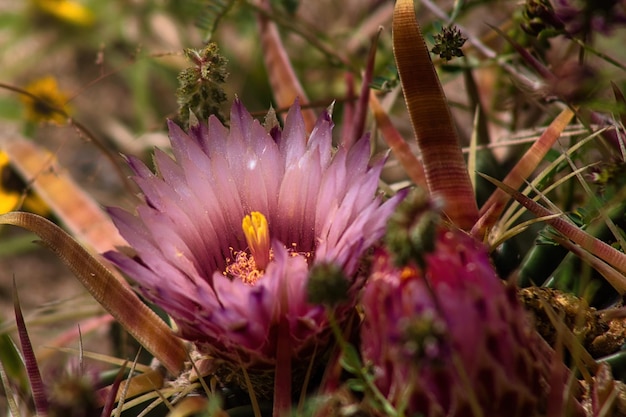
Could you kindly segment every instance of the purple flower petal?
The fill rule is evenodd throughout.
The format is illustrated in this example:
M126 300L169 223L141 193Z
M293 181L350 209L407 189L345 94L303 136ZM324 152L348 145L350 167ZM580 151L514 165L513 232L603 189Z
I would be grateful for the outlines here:
M383 236L386 220L403 196L399 194L383 204L376 194L382 161L371 167L369 137L362 138L349 149L342 148L332 153L332 121L328 112L323 112L307 140L303 118L297 101L289 111L283 130L275 129L270 135L236 99L231 111L230 129L225 128L214 116L185 132L169 122L173 158L158 149L154 157L157 173L153 173L136 158L129 158L129 164L135 173L134 179L143 192L146 202L138 207L136 216L119 209L109 209L114 222L138 256L132 257L112 251L105 256L133 279L142 295L163 308L176 322L180 336L194 342L199 349L219 358L238 364L240 360L250 366L271 367L276 358L277 326L282 319L287 319L294 357L308 362L306 356L329 341L330 333L325 308L307 303L307 283L310 267L317 262L338 262L354 285L350 293L354 295L363 277L356 275L363 253ZM267 218L272 249L270 262L263 271L256 270L242 227L243 217L257 211ZM355 302L354 298L337 313L340 318ZM241 279L252 273L249 284Z

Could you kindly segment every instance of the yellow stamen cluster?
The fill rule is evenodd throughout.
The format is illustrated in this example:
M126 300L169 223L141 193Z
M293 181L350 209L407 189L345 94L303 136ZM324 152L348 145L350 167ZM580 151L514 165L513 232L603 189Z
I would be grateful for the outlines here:
M261 213L255 211L250 214L245 216L242 222L243 231L253 259L258 270L265 270L270 260L270 239L268 222L265 216Z
M239 279L248 284L253 285L263 276L268 265L272 261L274 257L270 244L269 226L266 218L261 212L253 212L249 215L245 216L242 222L242 227L249 250L237 251L230 247L231 257L226 260L226 266L222 274L232 279ZM298 252L296 243L292 243L291 248L286 248L290 257L303 256L308 261L313 256L313 252Z
M264 272L258 269L254 258L244 251L233 252L233 261L227 259L227 265L223 274L228 277L234 279L240 279L247 284L254 284L263 276Z

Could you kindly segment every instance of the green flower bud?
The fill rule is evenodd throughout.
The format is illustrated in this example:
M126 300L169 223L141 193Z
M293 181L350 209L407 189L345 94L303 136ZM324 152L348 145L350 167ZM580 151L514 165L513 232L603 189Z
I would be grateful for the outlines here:
M332 263L321 263L313 266L309 274L309 278L307 284L307 295L309 303L318 304L322 304L330 306L334 306L348 299L349 282L342 269L339 265Z

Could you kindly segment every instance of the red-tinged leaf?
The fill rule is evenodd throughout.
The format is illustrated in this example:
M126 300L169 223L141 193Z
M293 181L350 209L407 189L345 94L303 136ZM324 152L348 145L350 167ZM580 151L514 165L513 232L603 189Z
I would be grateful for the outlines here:
M38 416L46 416L48 411L48 401L46 392L38 365L26 327L19 301L17 289L14 281L13 286L13 297L17 328L24 359L26 369L31 388L35 408Z
M428 51L415 16L413 0L398 0L394 9L393 24L393 49L406 103L422 156L423 165L429 191L443 198L445 203L444 212L457 227L466 230L470 230L478 218L478 210L473 190L456 131L445 96Z
M626 279L623 274L617 271L611 266L590 253L584 250L579 246L576 245L569 240L558 236L551 236L552 239L590 265L604 277L609 284L621 294L626 294Z
M112 316L171 372L177 375L182 369L187 356L182 341L174 336L172 331L153 311L149 309L127 285L99 261L97 257L89 252L62 229L45 218L31 213L11 212L0 216L0 224L8 224L20 227L37 234L43 241L42 243L56 253L59 257L71 270L91 294Z
M384 110L373 90L370 93L370 106L378 127L380 130L385 141L393 153L405 170L410 179L417 185L426 190L428 190L426 179L422 165L413 153L409 146L397 130Z
M119 389L122 382L127 362L126 361L122 367L119 370L112 385L98 391L97 395L101 400L103 407L101 417L109 417L113 411Z
M289 108L296 98L299 98L300 103L303 107L302 114L304 118L306 131L311 133L316 121L316 117L314 111L306 108L308 101L306 94L292 66L284 47L276 24L265 14L259 13L258 18L259 31L264 60L273 94L278 108ZM262 1L261 7L269 12L269 2Z
M519 188L538 166L565 128L573 118L574 114L571 110L566 108L557 117L546 129L540 137L523 156L505 178L502 182L509 187L515 189ZM496 189L487 201L481 208L480 213L480 219L472 230L472 234L480 239L484 236L489 229L495 224L504 209L510 198L510 194L503 189Z
M350 127L348 135L342 138L345 147L350 148L364 133L368 107L370 87L373 77L376 52L378 40L380 34L380 30L372 41L368 56L360 93L355 110L354 117L347 120Z
M558 217L556 218L547 218L546 222L563 235L584 250L592 254L605 262L617 270L623 275L626 275L626 255L604 242L591 235L570 223L562 218ZM546 217L554 214L549 210L516 190L501 182L489 177L483 176L510 195L524 207L533 213L536 217ZM620 294L626 294L626 276L621 276L616 282L610 282Z

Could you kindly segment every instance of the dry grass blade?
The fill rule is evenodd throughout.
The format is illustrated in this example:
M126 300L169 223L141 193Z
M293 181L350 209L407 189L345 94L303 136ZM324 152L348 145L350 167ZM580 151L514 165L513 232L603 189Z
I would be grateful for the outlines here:
M2 361L0 361L0 379L2 382L2 386L3 388L8 410L11 416L20 416L19 409L17 403L15 399L15 393L13 389L3 365Z
M530 183L522 191L523 195L528 195L533 190L537 191L540 184L546 181L547 177L556 171L558 167L569 155L573 155L585 145L601 134L602 131L598 131L579 141L567 149L566 153L560 155L540 172L538 172ZM498 223L505 226L501 227L506 230L521 216L525 209L519 209L519 204L516 202L509 206L505 212L499 218ZM578 173L583 171L595 165L595 163L577 169L561 178L547 187L542 189L541 193L545 195L566 182ZM542 196L538 195L532 199L536 201Z
M43 243L59 256L97 301L132 335L170 371L175 374L181 371L186 357L186 351L180 339L176 338L169 327L151 310L147 307L129 287L121 282L97 259L63 230L48 220L32 213L12 212L0 216L0 224L7 224L21 227L35 233L43 239Z
M363 77L360 93L358 98L353 117L348 120L348 135L342 138L342 144L349 149L364 134L368 108L368 103L370 99L370 85L372 84L378 40L382 29L380 29L372 40Z
M478 210L470 180L447 102L416 19L412 0L398 0L394 11L393 24L393 45L395 58L407 106L422 156L424 169L430 192L441 196L445 201L445 213L455 225L465 230L470 230L478 218Z
M383 108L373 90L370 93L370 106L378 127L380 130L385 141L393 153L405 170L410 179L417 185L426 190L428 189L425 176L422 165L413 153L404 139L393 125L389 117Z
M613 82L611 80L611 85L615 98L616 103L623 109L626 109L626 99L623 94L619 87ZM626 112L622 111L620 112L619 113L620 121L622 125L626 125Z
M122 359L117 357L104 354L101 354L89 351L84 351L84 357L96 361L106 364L113 365L121 368L125 368L128 362L128 359ZM57 352L61 352L76 356L78 352L77 349L64 347L65 348L48 348ZM148 365L138 363L135 368L137 372L144 373L148 373L153 369Z
M264 14L259 13L258 20L260 37L263 50L263 55L272 91L278 108L286 108L290 106L296 98L299 98L301 105L305 106L309 103L306 94L295 73L283 44L276 24L272 21ZM315 113L310 109L303 109L302 114L304 118L306 131L311 132L315 124L316 118ZM261 1L260 7L269 12L269 1Z
M112 249L116 246L125 246L125 242L110 219L93 199L82 190L56 162L56 158L49 152L39 147L31 141L14 135L13 139L1 139L0 146L9 156L12 165L27 183L31 185L36 192L73 235L80 241L88 245L101 253Z
M626 255L604 242L587 233L570 223L559 217L560 218L547 218L546 222L567 238L578 245L583 249L606 262L621 273L620 282L617 288L626 288L626 259ZM541 217L548 217L555 213L553 213L530 198L524 195L520 192L499 181L489 177L483 176L510 195L522 205L536 216Z
M157 370L151 370L146 373L134 376L121 382L118 388L114 385L107 387L101 389L98 394L98 398L108 398L109 395L114 395L115 402L119 401L123 398L133 398L142 394L154 391L163 385L163 375Z
M540 137L524 155L511 171L507 175L503 181L508 187L515 189L519 188L524 182L527 177L533 172L559 137L561 133L575 115L570 109L564 109L550 125L546 129ZM510 198L510 193L500 188L495 190L489 199L483 206L480 211L481 218L474 229L472 229L472 234L480 238L484 237L487 230L493 226L500 216Z
M555 213L555 214L545 217L534 218L523 222L514 226L514 227L506 229L502 234L497 237L497 240L490 244L490 251L492 251L502 244L507 240L512 238L528 229L531 225L538 223L543 222L549 219L554 218L561 216L561 213Z

